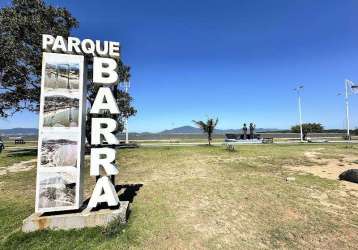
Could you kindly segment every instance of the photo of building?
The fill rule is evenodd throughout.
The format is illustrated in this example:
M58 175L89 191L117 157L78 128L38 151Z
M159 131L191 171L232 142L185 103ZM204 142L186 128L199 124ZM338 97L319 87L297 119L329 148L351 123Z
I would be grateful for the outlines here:
M44 116L43 125L45 127L78 127L79 103L79 98L73 98L60 95L54 95L52 96L45 96L44 112Z
M56 63L46 63L45 72L45 87L44 85L46 91L57 90L66 90L69 92L73 92L78 91L79 87L79 64L75 63L61 62Z
M39 199L38 204L39 208L66 207L70 207L75 205L76 187L76 171L65 171L63 172L56 172L52 173L44 172L39 173L38 177L39 179Z

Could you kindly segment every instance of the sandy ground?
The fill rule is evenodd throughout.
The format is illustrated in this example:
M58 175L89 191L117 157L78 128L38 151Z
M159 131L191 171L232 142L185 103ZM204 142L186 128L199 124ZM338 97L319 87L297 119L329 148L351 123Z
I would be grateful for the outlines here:
M36 166L36 159L31 159L33 160L24 161L17 163L14 164L8 167L6 167L0 168L0 175L5 175L9 172L14 173L19 172L26 171L30 170Z
M315 175L320 177L334 180L338 180L339 175L343 172L349 169L358 169L358 158L354 156L346 155L340 155L340 158L336 159L325 159L321 157L323 148L318 148L313 151L308 151L304 153L305 158L306 157L311 161L316 164L312 166L289 166L289 168L293 170L297 170ZM341 181L342 186L343 186L348 190L352 190L356 192L358 196L358 184L350 182L345 181Z

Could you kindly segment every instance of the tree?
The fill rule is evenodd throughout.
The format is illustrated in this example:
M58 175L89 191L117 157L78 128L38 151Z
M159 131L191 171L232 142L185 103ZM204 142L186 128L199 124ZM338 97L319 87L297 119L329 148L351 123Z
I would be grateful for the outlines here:
M353 135L358 135L358 128L356 128L352 131Z
M0 10L0 48L0 117L8 117L19 111L27 110L33 112L39 112L41 65L41 53L42 34L58 35L67 38L73 29L78 27L78 22L70 13L67 9L55 7L46 4L41 0L13 0L11 6L5 7ZM118 132L123 129L123 117L128 117L133 115L137 112L131 105L132 97L120 89L116 84L112 89L120 110L120 114L115 117L120 124ZM92 74L91 70L89 70L87 99L89 104L92 105L98 89L98 87L91 84ZM118 73L120 82L130 78L129 67L119 61ZM90 137L90 123L86 135ZM89 62L89 69L91 68L91 58L88 58Z
M26 110L37 112L39 109L40 85L41 67L41 52L42 34L58 35L68 37L72 29L78 26L77 20L64 8L58 8L47 5L42 0L13 0L11 6L2 8L0 11L0 80L0 117L8 117L19 111Z
M310 133L319 133L323 132L324 127L319 123L304 123L303 125L302 123L303 140L306 140L307 134ZM291 131L294 133L300 133L300 125L296 125L291 127Z
M217 120L211 119L213 118L208 118L207 122L206 123L202 121L197 121L193 120L193 121L199 128L203 130L203 132L207 134L208 138L208 143L210 147L212 139L212 135L214 131L214 130L218 123L218 118L215 119Z

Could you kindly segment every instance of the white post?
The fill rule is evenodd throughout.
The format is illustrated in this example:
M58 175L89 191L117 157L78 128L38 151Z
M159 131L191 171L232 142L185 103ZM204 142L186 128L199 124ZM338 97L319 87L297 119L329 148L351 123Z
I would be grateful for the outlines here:
M303 133L302 120L302 116L301 101L300 90L303 89L303 85L301 85L294 89L296 92L297 90L298 100L298 109L299 115L300 131L300 141L303 142Z
M302 115L301 104L301 100L300 93L298 90L298 107L299 111L300 127L300 139L302 143L303 141L303 135L302 120Z
M349 112L349 102L348 85L348 80L345 80L345 96L346 112L346 118L347 134L347 139L350 140L350 129Z
M125 128L126 132L125 139L125 143L128 144L129 143L128 132L128 118L125 118Z

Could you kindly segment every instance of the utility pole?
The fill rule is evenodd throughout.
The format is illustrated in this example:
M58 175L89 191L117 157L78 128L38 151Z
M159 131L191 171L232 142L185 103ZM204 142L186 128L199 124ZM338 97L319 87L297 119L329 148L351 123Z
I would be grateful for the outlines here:
M347 139L350 140L350 127L349 110L349 99L348 88L349 80L346 79L345 82L345 96L346 112L346 118L347 134Z
M300 141L303 142L303 136L302 119L302 113L301 102L300 89L301 91L304 87L305 86L302 85L298 86L298 87L294 89L297 93L298 97L298 109L299 115L300 131Z

